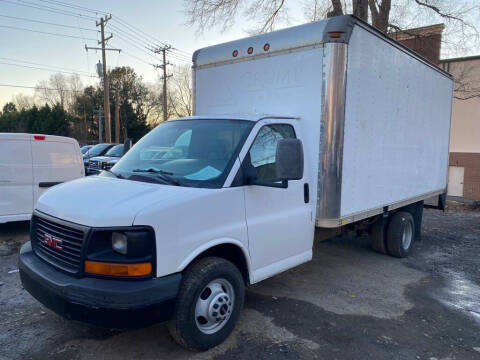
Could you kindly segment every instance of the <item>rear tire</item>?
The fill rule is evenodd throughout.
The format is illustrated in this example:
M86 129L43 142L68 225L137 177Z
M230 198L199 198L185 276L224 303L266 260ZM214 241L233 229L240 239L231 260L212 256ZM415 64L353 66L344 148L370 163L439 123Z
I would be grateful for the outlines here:
M181 345L189 350L205 351L223 342L231 333L236 323L244 302L244 279L236 266L227 260L216 257L208 257L199 260L186 270L175 306L174 316L168 323L168 329L173 338Z
M382 214L377 221L372 225L371 229L372 249L377 252L384 254L387 254L386 237L386 220Z
M389 255L401 258L406 257L409 253L414 240L415 228L415 224L412 215L408 212L400 211L393 214L387 228L387 247Z

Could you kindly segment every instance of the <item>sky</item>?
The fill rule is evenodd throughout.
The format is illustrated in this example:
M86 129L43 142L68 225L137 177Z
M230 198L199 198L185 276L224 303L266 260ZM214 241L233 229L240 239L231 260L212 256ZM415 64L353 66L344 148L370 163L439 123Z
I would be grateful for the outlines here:
M7 87L1 85L11 85L33 87L40 81L48 79L56 71L38 70L45 66L62 68L66 76L70 72L78 72L84 85L95 84L99 82L94 65L101 59L101 51L91 50L87 52L84 46L98 47L99 32L94 22L103 14L87 11L82 11L59 5L63 3L109 13L113 16L105 28L108 36L111 32L113 36L107 46L122 49L120 53L107 51L107 66L111 68L117 66L131 66L148 83L156 83L160 72L150 64L161 63L161 59L155 57L144 47L146 43L167 43L176 49L167 60L176 65L190 64L191 55L196 49L248 36L247 31L258 25L249 23L239 16L232 28L222 33L218 28L206 29L203 34L197 34L195 27L185 26L186 16L183 11L183 0L0 0L0 106L11 99L16 94L34 95L34 89ZM306 21L303 12L308 0L296 0L288 3L289 22L277 28L299 24ZM479 52L471 49L472 53L462 55L474 55ZM435 23L444 20L429 18ZM15 29L22 28L30 31Z
M77 13L77 10L56 5L54 0L0 0L0 84L27 86L35 86L40 80L46 80L56 72L28 68L13 65L43 67L39 64L66 68L62 71L81 71L83 84L99 83L96 77L95 65L101 58L101 51L85 51L85 45L97 47L98 30L93 19L76 16L70 16L51 11L55 9ZM58 0L67 3L108 12L112 14L112 18L107 25L107 34L113 33L113 38L108 42L108 46L122 49L121 54L111 51L107 51L107 67L130 66L148 82L154 82L158 77L158 72L149 63L160 63L160 59L152 58L148 51L143 50L144 45L134 41L141 37L143 41L154 39L171 45L178 50L167 60L178 65L189 63L192 53L198 48L247 36L248 24L239 23L228 32L222 33L216 29L207 31L202 35L197 34L196 29L185 25L186 18L180 0L137 0L133 1L121 0L84 0L80 1L66 0ZM34 90L0 86L0 104L10 101L13 95L20 93L33 96ZM15 29L13 27L74 36L70 38ZM18 18L67 25L72 27L63 27L18 19ZM148 37L137 31L133 34L125 22L149 35ZM102 14L80 12L85 15L98 18Z

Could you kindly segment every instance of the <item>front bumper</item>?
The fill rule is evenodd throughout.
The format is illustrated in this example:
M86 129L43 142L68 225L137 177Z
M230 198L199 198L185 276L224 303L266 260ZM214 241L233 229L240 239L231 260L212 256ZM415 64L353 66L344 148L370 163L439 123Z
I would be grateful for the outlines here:
M22 246L20 251L19 264L20 275L23 286L28 292L49 309L69 319L85 322L109 328L117 328L122 329L143 327L169 319L173 313L174 301L178 293L181 281L181 274L177 273L161 278L142 280L122 280L93 278L89 277L75 278L61 272L41 260L32 250L30 241Z
M86 170L86 174L88 175L92 175L99 174L102 170L103 172L103 169L93 168L87 167Z

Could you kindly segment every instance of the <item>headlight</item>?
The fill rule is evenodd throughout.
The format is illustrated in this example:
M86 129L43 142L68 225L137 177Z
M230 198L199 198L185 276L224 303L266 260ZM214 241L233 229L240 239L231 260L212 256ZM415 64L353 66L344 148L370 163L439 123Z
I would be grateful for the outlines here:
M153 229L147 226L135 226L131 227L126 227L103 229L101 228L93 229L88 241L87 249L84 266L85 273L96 275L123 277L153 277L155 269L155 237Z
M112 249L117 252L121 254L126 255L127 253L127 237L125 234L117 232L113 232L112 235Z

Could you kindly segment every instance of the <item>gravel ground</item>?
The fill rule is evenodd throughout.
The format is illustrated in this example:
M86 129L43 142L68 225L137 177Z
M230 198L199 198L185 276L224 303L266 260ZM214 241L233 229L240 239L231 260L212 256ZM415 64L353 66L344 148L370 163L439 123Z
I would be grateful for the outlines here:
M399 260L370 251L368 236L346 235L315 244L313 261L250 287L247 293L245 307L236 330L225 343L205 353L193 353L180 348L170 337L163 323L144 329L126 332L108 330L65 320L46 309L22 289L17 271L18 246L28 239L28 223L0 224L0 359L248 359L439 359L480 359L480 212L456 205L446 213L428 209L424 215L422 241L415 243L415 249L409 258Z

